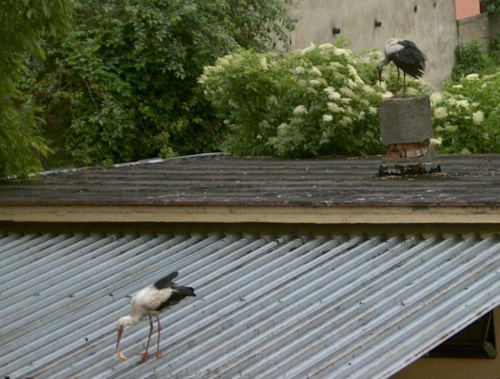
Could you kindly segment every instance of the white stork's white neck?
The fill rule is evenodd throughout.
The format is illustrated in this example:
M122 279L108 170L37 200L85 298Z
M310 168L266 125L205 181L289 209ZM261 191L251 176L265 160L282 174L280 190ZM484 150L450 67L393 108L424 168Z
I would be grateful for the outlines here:
M380 60L378 61L377 66L377 67L379 71L380 72L384 66L388 65L391 61L391 60L387 55L383 55L385 56Z
M137 315L133 314L129 316L124 316L119 319L118 322L119 327L131 326L137 324L141 319L141 315Z

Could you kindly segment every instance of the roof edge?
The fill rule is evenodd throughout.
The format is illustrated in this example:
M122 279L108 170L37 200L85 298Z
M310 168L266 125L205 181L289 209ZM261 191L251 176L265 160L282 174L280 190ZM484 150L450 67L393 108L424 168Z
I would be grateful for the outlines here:
M238 206L182 205L154 206L134 205L130 206L118 205L74 205L70 206L56 205L9 205L0 207L0 222L42 222L91 223L95 222L110 223L133 223L138 222L161 223L228 223L301 224L328 224L332 225L347 224L454 224L500 224L500 208L496 207L477 206L463 207L401 206L379 207L372 206L362 207L341 206L331 207L283 206Z

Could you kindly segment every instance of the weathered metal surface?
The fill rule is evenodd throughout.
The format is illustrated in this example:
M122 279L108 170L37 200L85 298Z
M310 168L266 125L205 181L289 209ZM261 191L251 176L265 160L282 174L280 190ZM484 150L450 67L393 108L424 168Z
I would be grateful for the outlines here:
M42 176L39 181L31 182L8 181L0 183L0 205L216 205L262 205L285 206L293 205L322 207L351 206L423 206L447 207L488 206L498 207L500 203L500 155L439 156L437 160L441 166L442 173L414 179L390 179L378 177L380 158L292 160L268 158L247 158L224 156L178 159L91 169L73 170Z
M458 235L447 238L436 235L425 239L419 236L394 238L355 236L332 237L239 235L99 234L0 234L0 376L14 378L190 378L304 378L385 378L395 373L500 303L500 236L462 238ZM115 356L116 320L128 312L129 295L173 270L180 271L178 283L195 287L197 295L162 316L162 357L138 364L148 331L147 321L125 330L122 347L129 359L121 364Z

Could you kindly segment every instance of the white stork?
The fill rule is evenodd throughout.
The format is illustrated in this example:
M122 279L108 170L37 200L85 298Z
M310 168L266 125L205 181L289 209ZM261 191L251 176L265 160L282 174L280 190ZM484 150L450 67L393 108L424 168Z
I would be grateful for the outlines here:
M194 288L176 285L173 281L178 275L178 272L174 272L159 280L152 285L140 290L131 300L131 309L130 316L121 317L118 321L118 330L116 350L119 360L123 361L127 359L125 355L119 350L119 344L125 327L137 324L142 319L148 316L150 323L150 331L145 351L142 355L142 361L146 361L149 357L148 351L149 345L153 330L153 322L151 316L156 316L158 325L158 336L156 357L158 358L162 355L159 349L161 325L158 315L165 310L178 303L187 296L195 296Z
M386 43L384 49L384 58L378 62L377 66L379 77L379 83L381 83L382 68L387 65L392 61L397 67L396 94L398 89L400 74L399 68L404 72L403 97L406 97L406 73L415 78L418 78L422 76L425 69L425 62L427 58L423 52L412 41L395 38L391 38Z

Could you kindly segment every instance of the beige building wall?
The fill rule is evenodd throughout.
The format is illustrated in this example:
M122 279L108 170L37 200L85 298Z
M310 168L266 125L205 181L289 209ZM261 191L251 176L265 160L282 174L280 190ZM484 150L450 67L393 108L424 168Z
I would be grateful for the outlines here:
M382 50L385 42L390 38L395 37L409 39L415 42L428 57L427 69L424 78L431 83L434 87L438 87L442 80L450 76L455 59L455 50L458 41L457 26L455 15L455 0L416 0L410 1L390 0L293 0L292 12L299 17L297 28L290 35L292 49L308 47L311 42L318 44L335 41L340 36L344 36L352 42L351 48L356 51L377 49ZM332 34L333 28L340 29L340 34ZM381 26L375 27L375 21L381 22Z

